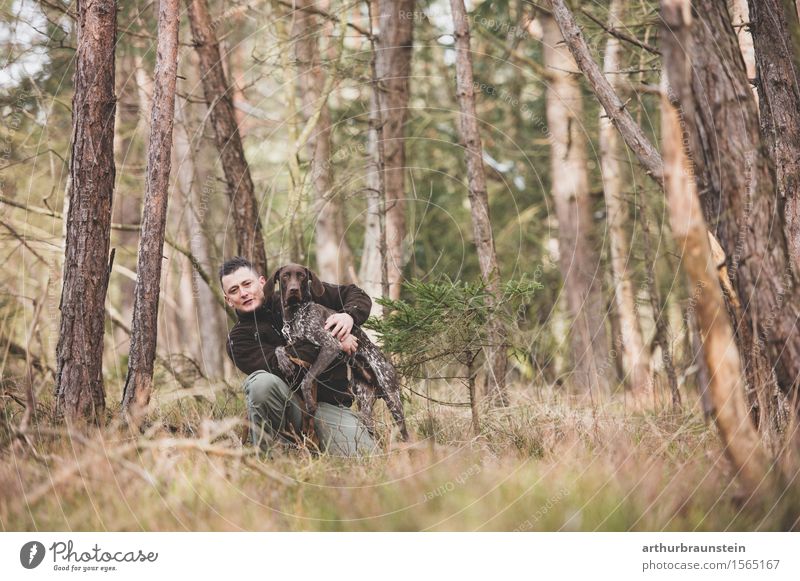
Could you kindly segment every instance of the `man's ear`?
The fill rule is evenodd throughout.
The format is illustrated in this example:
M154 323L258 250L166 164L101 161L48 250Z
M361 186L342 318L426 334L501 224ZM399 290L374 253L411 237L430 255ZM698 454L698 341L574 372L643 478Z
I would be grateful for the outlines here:
M306 269L306 275L307 273L309 287L312 295L314 299L320 298L324 293L324 288L318 276L314 272L307 268Z
M275 287L279 277L282 267L276 270L265 282L264 291L265 303L271 300L274 293Z

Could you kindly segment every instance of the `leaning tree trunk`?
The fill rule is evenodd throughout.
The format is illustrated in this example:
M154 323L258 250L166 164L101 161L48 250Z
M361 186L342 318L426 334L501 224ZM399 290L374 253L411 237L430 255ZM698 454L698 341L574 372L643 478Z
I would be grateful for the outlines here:
M406 224L405 163L405 127L408 111L414 19L409 16L413 11L415 0L381 0L379 4L379 18L380 28L376 43L375 68L380 89L376 107L372 114L381 124L381 146L383 150L383 161L378 163L378 147L375 132L371 132L370 151L374 159L373 169L382 164L385 195L385 232L387 249L386 266L389 288L389 297L399 299L405 258L403 248ZM380 218L377 214L381 205L374 192L368 204L367 225L359 279L373 290L372 296L379 296L381 268L381 257L375 242L379 238ZM378 179L373 177L370 190L378 185Z
M219 46L209 14L207 0L186 0L190 24L195 47L200 58L200 68L204 93L215 135L215 140L226 179L231 211L233 215L238 253L250 259L258 270L266 275L268 271L263 234L253 182L246 159L233 108L231 93L224 73Z
M662 20L664 24L661 37L666 82L662 94L662 126L665 188L670 214L672 232L682 257L690 288L699 289L695 309L703 346L705 360L709 369L713 369L709 387L715 410L715 418L726 452L743 483L752 493L767 476L768 463L757 434L750 420L744 394L744 380L731 324L727 314L692 173L683 145L684 134L681 119L670 97L680 104L681 112L688 116L692 114L693 102L690 85L691 65L685 51L689 43L689 28L691 17L689 0L662 0Z
M114 152L115 98L114 90L116 27L116 2L112 0L79 0L77 4L77 45L74 81L72 147L70 164L71 194L66 223L66 240L63 283L60 307L61 321L57 350L56 409L68 422L81 419L102 423L104 419L105 399L102 370L105 300L110 271L109 252L112 199L115 176Z
M331 155L331 117L326 95L324 94L325 74L321 65L318 38L320 34L316 15L307 10L314 5L310 0L300 0L297 4L297 10L293 13L294 23L293 35L303 107L302 116L306 123L319 110L316 125L307 143L307 147L311 160L311 179L316 195L314 218L317 271L322 279L340 284L354 283L351 272L353 262L352 253L342 231L339 231L340 216L343 212L341 197L334 191Z
M757 109L750 88L738 45L725 5L715 0L696 0L697 23L692 27L693 53L692 93L695 106L693 116L685 118L705 218L711 230L716 233L727 259L727 270L742 306L742 322L737 327L737 337L750 384L762 391L760 400L770 400L775 394L770 386L773 369L779 385L785 390L796 388L800 374L800 329L796 322L800 314L800 291L792 271L792 263L782 225L782 214L774 173L762 148Z
M608 390L607 364L608 350L604 319L605 310L601 290L602 278L599 255L591 238L592 216L590 205L585 140L582 130L582 99L577 79L567 71L577 68L555 20L544 14L542 20L545 64L552 75L546 94L546 114L551 143L551 186L558 223L560 267L572 325L570 332L571 349L575 372L573 377L575 386L594 394Z
M614 340L614 347L618 343L622 358L624 374L635 399L641 400L652 390L649 378L649 358L644 346L640 324L636 311L634 290L627 266L631 258L627 241L626 226L629 222L627 207L623 198L623 184L620 143L618 134L609 117L601 113L599 133L599 142L604 193L608 222L612 272L614 284L614 293L620 330L620 336ZM604 57L604 72L612 88L617 90L618 72L620 68L620 42L615 36L609 36ZM622 0L612 0L609 10L609 27L618 28L622 9Z
M128 371L123 393L123 410L134 421L146 411L150 398L157 339L159 294L171 165L172 141L176 89L179 25L179 0L159 0L157 58L151 119L145 197L137 264L137 276Z
M750 26L753 33L758 74L758 89L761 103L760 116L761 127L769 155L775 167L778 196L785 206L783 228L796 279L800 276L800 155L797 150L800 145L800 49L800 23L792 2L785 0L750 0Z
M482 158L482 145L479 131L475 103L469 25L463 0L450 0L455 33L457 95L460 109L459 126L465 152L474 241L477 249L482 278L488 290L487 306L490 311L497 306L500 298L500 277L491 224L485 173ZM505 379L507 367L507 348L505 331L497 315L491 315L488 323L486 356L487 364L486 393L497 402L504 403L508 400L505 389Z

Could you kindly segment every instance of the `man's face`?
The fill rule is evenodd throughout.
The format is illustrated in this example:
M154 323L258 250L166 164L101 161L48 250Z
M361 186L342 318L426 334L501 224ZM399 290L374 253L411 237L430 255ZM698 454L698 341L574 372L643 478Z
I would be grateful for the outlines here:
M259 308L264 303L264 289L266 282L265 276L259 276L251 269L242 267L229 274L222 277L222 285L227 304L234 309L240 312L249 313Z

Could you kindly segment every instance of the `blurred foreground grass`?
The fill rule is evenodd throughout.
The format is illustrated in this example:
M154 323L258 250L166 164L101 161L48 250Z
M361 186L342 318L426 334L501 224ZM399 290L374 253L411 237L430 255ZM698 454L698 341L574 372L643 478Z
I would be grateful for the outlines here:
M786 481L747 504L738 492L713 425L706 425L698 412L625 412L621 399L600 408L581 406L554 395L533 401L517 397L511 408L483 410L481 435L472 435L468 409L445 408L431 404L408 409L417 442L409 447L390 445L383 456L354 460L312 456L302 451L280 451L271 458L260 457L238 440L242 402L229 394L210 403L190 397L157 404L152 425L143 437L112 427L73 438L41 421L30 430L33 449L12 436L13 415L7 405L3 410L0 456L0 524L3 530L188 530L197 531L280 530L518 530L522 531L667 530L797 530L800 526L800 495L797 454L783 459Z

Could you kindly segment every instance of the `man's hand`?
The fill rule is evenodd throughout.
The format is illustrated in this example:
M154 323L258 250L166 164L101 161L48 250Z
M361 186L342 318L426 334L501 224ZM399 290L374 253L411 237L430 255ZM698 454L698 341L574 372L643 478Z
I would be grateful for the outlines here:
M330 316L325 323L325 329L330 330L333 336L343 342L343 341L349 337L354 323L353 317L346 313L337 313Z
M340 343L342 351L348 355L352 356L356 353L358 346L357 338L353 335L348 335L345 339L341 340Z

